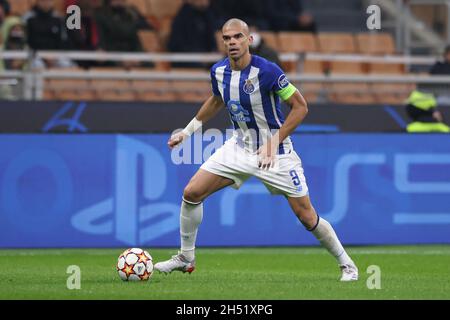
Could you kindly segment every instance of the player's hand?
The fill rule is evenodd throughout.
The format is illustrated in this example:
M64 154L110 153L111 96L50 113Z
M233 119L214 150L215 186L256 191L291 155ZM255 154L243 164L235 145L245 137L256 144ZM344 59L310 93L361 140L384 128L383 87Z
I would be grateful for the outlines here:
M273 168L275 164L276 156L275 158L277 145L275 145L270 141L268 141L257 150L258 158L258 167L262 169L263 170L268 170L269 168Z
M183 142L183 141L188 136L181 131L171 136L168 142L168 145L170 149L172 149L176 146Z

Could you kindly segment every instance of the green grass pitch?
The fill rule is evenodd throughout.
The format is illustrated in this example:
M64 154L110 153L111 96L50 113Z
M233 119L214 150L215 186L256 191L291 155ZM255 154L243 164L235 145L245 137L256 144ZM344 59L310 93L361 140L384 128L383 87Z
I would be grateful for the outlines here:
M428 246L388 246L350 247L348 251L360 269L360 281L351 283L340 283L338 279L340 274L334 259L324 249L317 247L262 248L198 248L197 253L197 269L191 274L184 274L177 272L167 275L157 273L147 282L123 282L118 276L115 269L117 258L124 249L14 249L0 250L0 268L2 275L0 290L0 299L145 299L184 300L227 299L231 300L256 299L422 299L450 299L450 245L432 245ZM71 275L66 272L68 265L78 265L81 270L81 290L69 290L66 286L67 278ZM366 282L371 275L366 270L371 265L378 265L381 271L381 289L368 289ZM151 253L155 262L166 259L176 253L176 249L158 249L144 248Z

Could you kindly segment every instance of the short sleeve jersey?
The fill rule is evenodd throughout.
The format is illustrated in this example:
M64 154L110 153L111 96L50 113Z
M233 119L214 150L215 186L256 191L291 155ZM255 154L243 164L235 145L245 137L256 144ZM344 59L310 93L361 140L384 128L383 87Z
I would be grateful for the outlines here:
M284 122L284 117L281 111L280 103L280 99L287 100L294 94L297 89L289 82L286 76L279 66L263 58L256 55L252 55L251 62L245 69L238 71L231 69L229 59L225 58L214 65L211 69L211 81L213 94L222 98L228 110L235 130L244 133L239 136L245 146L254 151L264 143L264 135L268 132L276 130L280 128ZM289 153L292 148L292 143L289 137L280 144L278 152L280 154ZM245 134L249 132L253 134Z

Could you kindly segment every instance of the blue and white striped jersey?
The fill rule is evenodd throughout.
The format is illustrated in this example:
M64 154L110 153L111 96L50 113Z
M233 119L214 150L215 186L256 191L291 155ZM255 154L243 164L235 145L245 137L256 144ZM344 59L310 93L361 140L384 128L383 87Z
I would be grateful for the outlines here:
M251 62L245 69L238 71L231 70L229 59L225 58L214 65L211 69L211 78L213 94L222 98L229 112L235 131L235 135L244 148L253 152L263 145L267 137L267 133L279 129L285 121L280 106L280 97L286 100L296 91L295 87L290 84L282 70L276 64L256 55L252 55ZM279 146L279 154L289 153L292 149L292 143L289 136Z

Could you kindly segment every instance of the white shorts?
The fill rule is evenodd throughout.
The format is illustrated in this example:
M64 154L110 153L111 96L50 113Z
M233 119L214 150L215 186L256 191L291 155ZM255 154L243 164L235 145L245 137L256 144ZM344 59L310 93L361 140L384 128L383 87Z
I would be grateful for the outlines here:
M271 194L281 194L290 197L302 197L308 194L308 189L302 166L301 160L293 149L290 153L276 156L275 167L264 170L258 167L258 154L250 152L239 146L234 138L231 138L210 157L206 161L200 168L217 175L228 178L234 181L233 188L238 189L249 178L253 176L262 181Z

